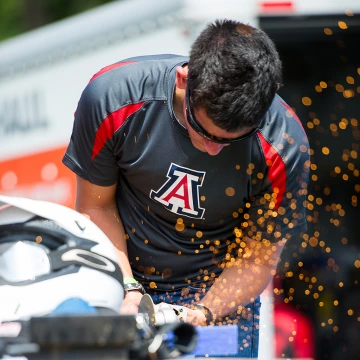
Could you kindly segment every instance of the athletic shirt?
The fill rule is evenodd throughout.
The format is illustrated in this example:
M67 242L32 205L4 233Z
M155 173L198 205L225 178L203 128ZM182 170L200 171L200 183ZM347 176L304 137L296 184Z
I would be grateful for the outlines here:
M291 237L306 230L306 218L304 205L309 168L309 144L301 123L290 107L277 94L260 124L259 131L252 137L226 146L216 157L200 151L193 146L186 130L175 118L172 101L174 92L176 68L189 62L187 57L172 55L155 55L128 59L106 67L93 76L83 92L77 107L71 140L63 160L64 164L82 178L100 186L109 186L118 183L117 192L118 210L126 231L129 260L135 277L145 285L159 291L178 290L186 286L203 287L210 286L223 269L225 262L237 256L244 235L256 240L274 242Z

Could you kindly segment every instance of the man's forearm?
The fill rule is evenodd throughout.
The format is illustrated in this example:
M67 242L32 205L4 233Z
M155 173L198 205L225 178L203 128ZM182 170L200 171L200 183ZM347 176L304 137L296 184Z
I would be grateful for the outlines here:
M129 262L127 252L127 248L124 228L120 217L118 211L116 207L110 208L83 207L76 209L80 212L89 216L92 221L105 233L115 246L119 260L119 265L124 277L132 277L132 271Z
M211 310L216 317L222 317L238 310L243 306L253 301L264 291L271 279L275 271L271 268L262 264L258 264L253 261L245 259L238 259L233 263L228 263L226 267L207 293L202 300L201 303Z

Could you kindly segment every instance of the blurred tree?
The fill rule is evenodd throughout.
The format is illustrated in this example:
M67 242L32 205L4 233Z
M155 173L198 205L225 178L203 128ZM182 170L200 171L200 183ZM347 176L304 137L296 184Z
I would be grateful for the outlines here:
M24 0L2 0L0 3L0 40L3 40L9 37L14 36L21 33L25 31L25 28L23 18L23 6Z
M108 3L115 0L29 0L0 0L0 41L4 40L22 33L62 19L82 12L103 4Z

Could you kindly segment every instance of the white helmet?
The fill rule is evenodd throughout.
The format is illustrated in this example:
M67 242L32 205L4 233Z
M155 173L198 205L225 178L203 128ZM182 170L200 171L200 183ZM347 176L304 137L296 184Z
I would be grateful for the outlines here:
M103 232L91 221L80 213L58 204L17 197L0 196L0 321L24 320L34 316L41 316L51 313L56 307L69 298L80 298L91 306L119 311L124 297L123 277L119 267L115 247Z

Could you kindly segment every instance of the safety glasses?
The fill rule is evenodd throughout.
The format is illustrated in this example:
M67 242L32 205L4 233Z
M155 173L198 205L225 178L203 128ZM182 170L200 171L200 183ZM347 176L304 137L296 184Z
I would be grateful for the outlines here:
M248 133L239 137L235 138L220 138L213 135L207 132L197 121L192 113L190 103L190 96L191 96L189 87L187 85L186 90L186 96L185 94L186 102L186 112L187 120L190 125L196 133L208 140L216 143L223 144L228 144L244 140L254 135L258 131L257 127L252 130Z

